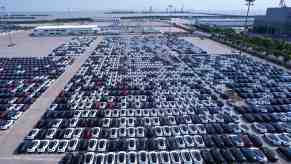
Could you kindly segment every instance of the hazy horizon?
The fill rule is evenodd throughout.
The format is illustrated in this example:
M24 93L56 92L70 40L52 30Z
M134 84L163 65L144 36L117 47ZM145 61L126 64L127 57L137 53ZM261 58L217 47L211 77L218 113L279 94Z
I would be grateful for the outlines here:
M14 12L47 12L70 11L102 11L123 10L127 10L142 11L149 10L151 5L154 11L165 11L169 4L171 4L180 11L183 6L184 11L194 10L199 11L225 11L232 12L230 11L242 12L246 9L245 0L221 0L217 1L209 0L205 0L202 2L196 2L193 0L129 0L123 0L122 3L116 3L116 0L98 0L97 2L94 0L74 0L72 3L72 0L52 0L48 1L32 0L27 0L23 1L17 0L0 0L0 4L1 3L5 5L7 11ZM265 12L266 8L271 7L278 7L279 0L257 0L252 8L252 13L261 13ZM291 0L287 5L291 6Z

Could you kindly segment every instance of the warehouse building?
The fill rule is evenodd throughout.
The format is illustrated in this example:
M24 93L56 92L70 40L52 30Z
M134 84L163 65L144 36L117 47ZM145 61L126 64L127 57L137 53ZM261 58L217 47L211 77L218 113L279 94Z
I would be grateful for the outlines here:
M255 18L255 21L254 28L256 32L272 34L279 35L291 35L291 8L289 7L285 7L281 8L268 8L267 11L266 16L259 16Z
M96 35L100 30L98 26L96 25L63 25L61 26L40 26L35 28L32 33L32 36L64 36L77 35L75 36L82 35Z

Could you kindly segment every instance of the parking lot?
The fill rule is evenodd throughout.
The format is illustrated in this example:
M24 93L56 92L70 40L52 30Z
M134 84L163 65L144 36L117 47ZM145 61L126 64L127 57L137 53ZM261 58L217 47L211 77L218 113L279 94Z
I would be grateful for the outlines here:
M27 112L23 112L23 117L19 117L15 124L8 130L0 132L0 139L1 145L6 148L0 149L0 163L17 163L17 161L23 163L38 163L40 159L26 156L27 157L15 156L13 155L15 150L19 144L19 143L27 134L31 128L41 116L44 112L46 111L42 110L45 106L49 106L54 99L59 93L63 88L66 83L76 72L92 51L92 48L86 46L86 51L81 55L83 56L75 57L74 60L68 61L69 68L63 69L64 73L55 81L52 81L50 86L44 93L40 93L40 97L30 106L28 106ZM3 79L3 70L8 71L7 70L11 64L16 64L20 67L19 62L25 59L25 61L29 60L28 64L32 64L33 65L24 65L27 70L23 73L33 73L28 71L35 69L35 65L30 62L38 59L42 61L42 58L30 58L4 58L1 65L2 69L3 69L1 74ZM51 157L46 156L40 157L48 163L56 163L56 161L60 160L61 156L49 156ZM67 55L62 57L57 57L43 58L46 59L57 59L63 61L63 59L73 59ZM90 43L94 50L98 41L94 41L94 43ZM8 78L15 78L9 75L14 72L11 72L5 76L9 76L5 80L9 80ZM50 71L54 71L51 68L47 67ZM21 75L26 77L28 76L23 74ZM70 65L72 61L74 65ZM41 65L42 66L46 66L45 64Z
M191 37L183 38L162 34L152 35L126 35L95 37L29 38L25 32L15 34L17 45L10 49L5 47L3 51L25 56L18 51L28 52L28 56L50 56L42 58L0 58L0 104L1 127L6 127L2 120L12 120L13 124L5 131L0 131L0 163L11 164L40 163L51 164L60 162L64 164L97 164L106 163L110 164L141 163L165 164L216 163L287 163L291 161L291 128L289 124L291 119L291 75L287 70L249 56L233 54L234 50L226 46L210 40ZM45 49L36 46L43 44ZM22 43L27 39L27 43Z
M11 34L12 36L12 40L16 45L12 47L8 47L9 43L9 39L8 35L5 35L1 36L0 34L0 57L43 57L48 56L48 55L53 49L67 41L71 39L71 37L43 37L39 38L35 37L31 37L28 35L32 32L28 31L21 31L23 32L19 32Z
M27 118L34 116L28 123L20 122L15 128L23 126L25 130L11 130L2 141L3 146L14 145L7 150L1 150L1 154L10 155L14 150L21 157L29 159L39 154L44 159L57 156L58 161L66 153L63 163L129 163L191 163L195 162L208 163L257 163L288 162L280 158L290 158L289 154L291 137L289 133L289 85L290 75L281 69L246 56L232 55L228 53L219 52L220 55L208 54L199 46L171 36L155 35L156 36L107 37L100 43L91 55L90 51L85 55L80 55L77 61L78 65L73 65L68 69L75 69L71 73L65 72L66 80L60 78L34 105L32 113L25 113ZM237 104L236 96L243 103ZM38 111L41 105L42 112Z
M80 36L78 37L74 37L69 41L63 44L62 44L53 50L49 55L50 56L76 56L83 55L86 51L96 39L98 37L85 37Z
M182 38L184 39L203 49L209 53L210 54L232 54L237 51L227 46L211 40L206 38L202 39L198 37L186 37Z

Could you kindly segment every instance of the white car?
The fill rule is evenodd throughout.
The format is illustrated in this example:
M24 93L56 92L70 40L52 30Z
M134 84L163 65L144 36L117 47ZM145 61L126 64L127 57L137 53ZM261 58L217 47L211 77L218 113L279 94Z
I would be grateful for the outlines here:
M95 154L92 152L87 152L84 156L84 160L83 164L94 164Z
M146 151L142 151L138 152L138 163L141 164L147 164L148 162L148 156Z
M143 112L142 113L142 109L136 109L135 112L135 116L137 117L141 117Z
M159 164L159 158L157 152L153 151L151 152L149 152L149 163L152 164Z
M105 158L106 164L115 164L116 158L115 160L115 156L116 156L114 152L111 152L107 153Z
M117 163L120 164L127 164L127 159L126 152L120 151L122 152L118 152L117 157Z
M75 118L71 119L70 119L69 123L69 127L73 127L72 128L76 127L79 119Z
M185 140L186 147L195 147L196 145L194 140L192 136L188 135L185 135L184 138L184 142Z
M173 164L182 164L182 159L181 161L180 153L177 151L171 151L170 154L170 158Z
M82 134L83 130L83 128L75 128L74 131L73 136L71 137L76 138L80 138Z
M203 139L201 135L194 135L196 136L192 136L194 141L195 141L195 142L197 146L197 147L202 148L206 147L205 146L204 140Z
M9 129L14 123L14 120L1 120L0 123L0 129L3 130Z
M41 153L45 152L49 144L49 141L47 140L42 140L44 141L40 141L40 143L37 149L38 154L39 153Z
M105 117L111 117L112 113L112 111L110 110L106 110L105 113Z
M197 134L198 134L198 130L196 126L194 125L196 124L190 124L188 125L189 133L193 135L194 133L194 135Z
M136 137L144 137L145 135L145 131L143 127L138 127L134 130L136 130Z
M87 110L83 110L81 113L81 117L84 118L90 117L89 116L89 111Z
M49 110L53 111L57 108L58 104L53 104L49 107L48 111Z
M58 153L62 153L66 152L66 150L68 146L69 143L68 140L60 140L58 146L57 151Z
M128 137L133 138L135 137L135 128L131 127L127 128L127 131Z
M121 109L119 113L120 117L126 117L127 112L125 111L127 110Z
M61 124L63 120L64 119L55 119L52 125L52 128L59 128L59 127Z
M197 150L192 150L190 151L193 161L193 163L202 164L204 163L204 161L200 154L201 153Z
M102 153L98 153L95 158L96 161L95 164L104 164L105 162L105 154Z
M92 129L92 138L98 138L101 130L100 129L99 127L95 127L93 128Z
M105 118L103 122L102 127L109 128L112 120L111 118Z
M29 133L25 138L28 139L32 140L36 137L40 130L41 129L32 129Z
M191 153L187 150L181 150L180 154L181 154L182 163L185 164L192 164L193 162L191 155Z
M101 139L98 141L97 150L97 151L101 152L105 152L107 148L107 144L108 140L106 139Z
M96 152L97 144L98 144L97 139L90 139L88 142L88 146L87 150L90 151L94 152L95 150Z
M159 153L159 158L161 163L166 164L171 164L170 157L169 153L166 151L162 151L160 152Z
M68 139L72 138L73 132L74 134L74 129L72 128L66 128L65 130L64 137L66 139Z
M51 128L47 130L45 137L47 139L53 139L57 132L57 129L55 128Z
M69 144L67 148L68 151L72 152L77 150L77 148L79 141L78 139L73 139L69 141Z
M95 111L90 111L88 116L92 118L95 118L97 114L97 112Z
M117 138L118 136L118 128L111 128L110 131L110 138Z
M31 144L28 146L27 151L29 153L34 153L38 147L40 143L40 140L33 140Z
M81 111L74 111L74 116L72 117L77 118L81 117L82 113Z
M135 152L129 152L127 155L128 162L126 163L131 164L138 164L138 160L137 153Z
M130 117L134 117L134 110L130 109L128 110L127 111L127 116Z
M116 110L116 109L112 111L112 117L119 117L119 110Z
M51 140L50 139L49 144L47 148L47 152L51 153L56 152L59 142L58 140Z

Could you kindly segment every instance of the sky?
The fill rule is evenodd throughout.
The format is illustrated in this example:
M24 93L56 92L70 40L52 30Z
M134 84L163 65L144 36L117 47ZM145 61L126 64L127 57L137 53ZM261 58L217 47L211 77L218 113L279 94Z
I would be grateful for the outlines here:
M66 11L70 10L72 11L95 10L148 10L151 5L154 10L161 10L165 11L168 5L171 4L180 10L183 5L185 10L199 10L222 11L242 11L247 7L243 6L246 3L245 0L188 0L0 0L0 3L5 4L8 11ZM255 11L265 11L267 7L277 7L280 0L256 0L256 1L252 10ZM288 5L291 6L291 0L289 0Z

